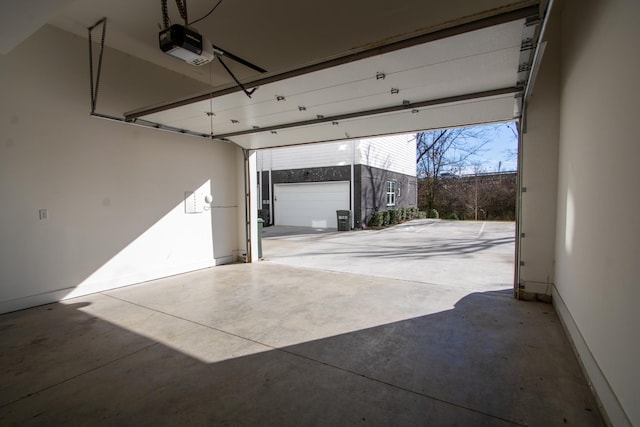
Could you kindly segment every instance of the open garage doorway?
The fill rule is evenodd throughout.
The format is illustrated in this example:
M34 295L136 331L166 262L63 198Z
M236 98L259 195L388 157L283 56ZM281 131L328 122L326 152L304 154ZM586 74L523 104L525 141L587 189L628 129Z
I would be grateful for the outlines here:
M460 21L444 31L431 28L404 37L366 46L282 71L258 75L244 80L240 84L217 88L188 98L126 112L124 120L235 144L242 149L244 161L244 195L245 219L241 233L246 239L246 250L241 254L244 261L255 262L263 256L259 249L258 216L270 224L277 220L291 222L291 208L281 207L279 215L274 210L277 200L270 200L275 188L268 188L268 197L264 198L264 171L257 173L257 153L263 149L302 146L334 141L345 151L355 150L351 141L405 133L419 133L423 130L454 129L464 126L511 122L522 118L537 51L534 41L539 37L541 21L537 7L523 4L515 9L497 11L490 16L471 21ZM404 176L371 177L377 186L376 199L370 206L358 207L354 196L357 179L364 180L346 163L329 181L350 182L349 229L365 229L374 213L402 208L402 198L415 196L415 208L420 209L418 175L415 180L404 180ZM477 166L472 180L467 170L440 169L435 179L450 175L474 188L479 187L483 166ZM308 203L302 210L311 224L334 225L325 211L319 221L314 215L320 208ZM489 219L492 214L480 206L479 191L474 192L473 220ZM441 213L452 220L468 219L468 207ZM429 201L425 216L435 216L438 209ZM412 161L413 171L392 171L401 175L415 174L415 150ZM309 175L303 183L313 182L314 169L306 168ZM520 280L511 273L510 285ZM284 180L278 184L300 184ZM479 236L486 232L482 229L474 232ZM269 186L275 181L270 175ZM300 193L311 189L308 185Z
M526 83L529 79L534 57L531 40L538 36L540 22L535 8L524 7L517 10L501 13L489 20L460 24L445 32L428 32L372 48L367 48L280 73L269 74L244 81L242 86L221 88L175 102L125 113L125 120L145 123L161 128L187 130L193 134L235 144L243 149L245 165L245 211L246 261L257 261L261 255L258 246L258 215L267 219L267 225L279 220L292 221L273 212L277 201L264 197L264 171L258 177L256 153L263 149L310 145L334 141L346 152L353 150L350 141L438 129L454 129L459 127L519 120L522 114ZM364 211L353 196L358 175L352 170L344 176L349 164L338 164L343 167L330 181L350 181L349 229L366 228L372 215L401 205L403 197L416 197L415 207L419 209L417 180L404 180L404 176L371 177L383 195ZM473 219L489 218L488 213L475 202ZM307 204L305 221L315 221L313 206ZM392 171L401 175L415 174L415 148L411 162L413 171ZM437 173L465 175L468 171L444 169ZM319 222L328 227L334 221L325 214ZM451 212L459 218L467 219L466 213ZM310 178L316 172L307 167ZM426 213L428 217L434 207L430 206ZM484 173L477 167L475 176ZM295 184L289 180L280 184Z
M515 266L517 170L517 154L518 140L515 123L507 122L466 128L445 129L401 135L412 146L413 176L416 188L414 192L394 188L394 197L386 198L388 177L378 179L379 197L366 196L372 206L378 199L383 201L369 212L359 204L356 210L359 225L349 227L350 233L310 222L305 210L323 202L315 191L306 192L320 183L285 184L283 188L291 186L293 197L286 199L291 205L286 214L291 216L285 223L278 215L277 201L274 207L276 213L274 222L265 221L262 236L262 254L265 261L286 265L404 280L483 291L509 290L513 288ZM336 148L331 143L311 146L278 148L278 156L300 156L300 165L309 162L309 157L318 158L323 149L330 153ZM300 169L286 172L287 176L321 176L317 169ZM279 170L262 171L260 161L258 167L264 181L279 174ZM269 191L267 185L261 185L264 215L270 206L264 196ZM342 185L344 195L348 194L349 182L336 181L335 186ZM272 150L265 150L260 160L268 159ZM275 184L275 198L279 198L280 184ZM385 218L384 223L376 222L379 216ZM353 209L344 200L345 209ZM401 195L405 197L404 204L399 201ZM355 199L362 199L357 190ZM384 144L384 137L376 141Z

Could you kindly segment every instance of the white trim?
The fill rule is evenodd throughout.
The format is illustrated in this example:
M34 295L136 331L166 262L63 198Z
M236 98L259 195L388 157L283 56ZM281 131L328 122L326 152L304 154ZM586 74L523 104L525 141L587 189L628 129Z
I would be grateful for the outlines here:
M397 203L397 196L396 192L397 188L397 182L393 180L387 180L385 183L385 202L387 207L395 207ZM392 195L393 203L389 203L389 196ZM388 185L391 184L391 186Z
M355 209L355 164L356 158L355 140L351 140L351 154L350 177L350 209L352 213L351 218L350 229L355 229L355 216L353 213Z
M632 423L626 414L615 393L591 352L585 340L560 294L555 286L552 286L552 297L553 305L567 335L584 373L595 395L601 414L608 426L627 426L631 427Z
M269 188L268 192L269 200L269 220L270 224L268 225L274 224L273 210L274 198L272 192L273 194L273 189L272 172L271 165L268 172L269 182Z
M538 282L532 281L522 281L523 288L521 289L528 293L532 293L544 295L551 295L552 289L553 284L549 283Z

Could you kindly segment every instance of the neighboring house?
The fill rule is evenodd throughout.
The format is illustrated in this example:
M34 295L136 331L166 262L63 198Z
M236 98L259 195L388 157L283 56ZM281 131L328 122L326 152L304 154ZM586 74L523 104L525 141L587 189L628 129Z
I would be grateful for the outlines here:
M337 228L337 210L352 210L352 227L359 228L365 226L372 213L381 210L417 206L417 186L415 156L416 146L414 134L400 135L260 150L257 157L260 209L261 215L267 224L329 228Z

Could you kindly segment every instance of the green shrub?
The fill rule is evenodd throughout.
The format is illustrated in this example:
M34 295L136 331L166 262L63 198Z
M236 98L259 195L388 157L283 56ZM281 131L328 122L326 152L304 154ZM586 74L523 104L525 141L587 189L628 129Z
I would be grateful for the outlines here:
M439 217L439 212L435 209L433 208L429 210L428 218L438 219Z
M448 217L449 220L459 220L459 219L458 215L454 212L455 213L450 214Z
M426 219L427 217L427 212L423 211L418 211L417 216L418 219Z
M393 209L388 211L389 213L389 224L395 224L399 223L400 219L399 218L400 215L398 210L397 209Z
M371 216L369 220L368 225L372 227L378 227L383 225L383 212L374 212Z
M390 224L390 215L389 211L384 211L382 212L383 218L382 225L385 226Z
M399 222L405 221L407 216L407 208L400 208L398 211L398 218Z

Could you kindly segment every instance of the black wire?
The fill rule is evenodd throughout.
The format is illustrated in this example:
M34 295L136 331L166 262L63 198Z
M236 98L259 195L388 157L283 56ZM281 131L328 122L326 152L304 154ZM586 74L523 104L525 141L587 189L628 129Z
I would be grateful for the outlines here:
M195 24L196 23L206 18L213 13L222 2L222 0L219 0L215 6L206 14L200 18L193 21L188 24L189 25Z

